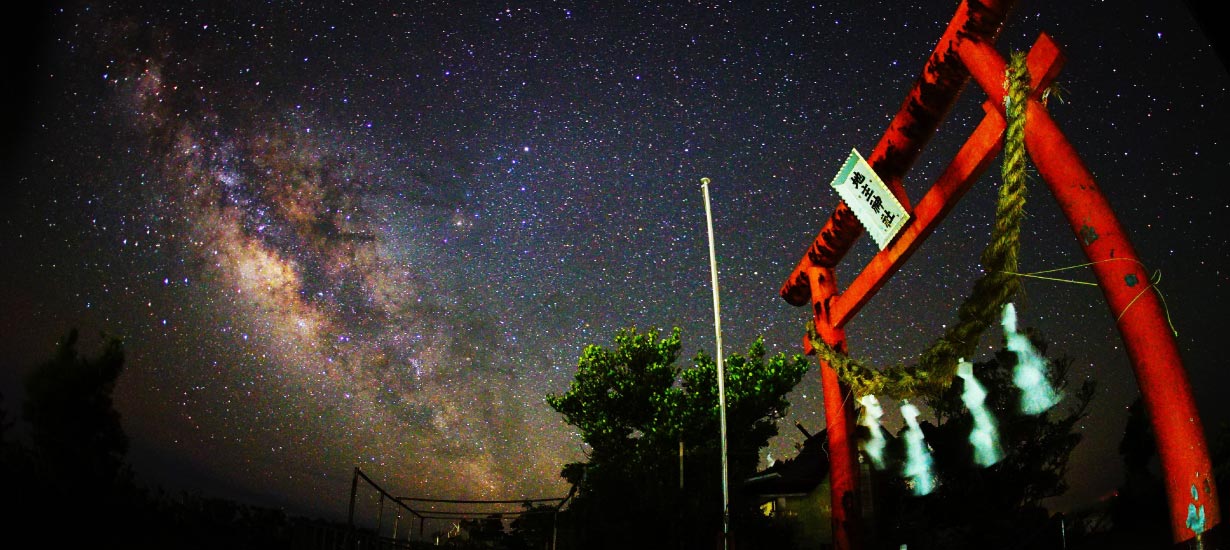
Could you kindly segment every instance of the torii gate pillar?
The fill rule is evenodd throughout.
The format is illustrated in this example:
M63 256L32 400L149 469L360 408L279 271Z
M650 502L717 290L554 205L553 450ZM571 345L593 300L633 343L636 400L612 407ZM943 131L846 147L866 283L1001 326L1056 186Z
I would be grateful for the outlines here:
M780 295L794 306L810 304L818 337L839 351L846 352L844 326L908 258L991 162L1002 146L1004 127L1002 85L1006 63L992 47L1014 0L963 0L891 125L867 160L912 217L894 241L874 257L844 292L838 292L834 269L863 231L850 208L841 201L781 289ZM1062 55L1045 34L1031 51L1028 60L1034 91L1027 106L1025 141L1030 157L1057 200L1089 261L1121 333L1152 423L1165 476L1173 542L1201 546L1201 536L1220 523L1221 514L1203 430L1177 348L1159 300L1124 231L1087 169L1038 99L1038 93L1050 84L1062 63ZM854 403L832 367L820 360L829 448L834 547L841 550L862 548L862 526L856 444L853 440ZM972 74L989 99L984 107L988 114L916 207L911 206L901 181ZM809 339L803 339L806 352L812 353Z

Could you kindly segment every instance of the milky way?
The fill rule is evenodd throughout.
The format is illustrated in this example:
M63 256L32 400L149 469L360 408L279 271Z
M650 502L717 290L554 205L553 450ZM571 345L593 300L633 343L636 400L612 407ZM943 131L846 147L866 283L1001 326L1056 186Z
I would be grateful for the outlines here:
M13 185L0 238L11 264L3 272L2 327L9 339L2 382L8 410L20 396L20 378L70 327L125 336L128 361L116 393L136 471L151 481L341 517L355 466L403 496L518 498L564 495L563 464L585 458L579 438L544 403L545 394L564 390L585 344L609 345L618 328L683 327L684 355L714 348L708 254L699 178L710 177L726 352L737 352L762 335L769 352L799 352L807 314L776 294L838 199L827 185L851 149L871 150L948 22L952 6L865 2L467 5L213 2L203 5L115 3L38 6L27 22L46 22L29 64L17 138L5 151L4 176ZM1230 206L1222 181L1230 149L1218 129L1230 126L1226 72L1184 6L1021 0L999 40L1000 52L1028 48L1040 31L1050 32L1069 55L1048 108L1096 176L1164 294L1207 427L1228 416L1214 389L1226 384L1214 319L1230 306L1224 219ZM847 329L852 352L878 363L909 361L955 318L955 309L981 272L976 260L989 232L997 182L992 169ZM1119 484L1116 445L1136 389L1111 316L1095 288L1029 279L1018 302L1022 320L1049 338L1051 354L1073 357L1072 377L1098 379L1100 389L1074 455L1072 504L1094 500ZM1028 273L1085 262L1045 186L1033 179L1023 236L1020 268ZM983 94L970 85L904 185L916 201L981 116ZM820 384L813 370L795 390L787 420L817 433L824 424ZM861 238L838 273L840 287L876 249ZM784 428L768 449L774 457L792 457L799 434ZM886 427L901 427L897 404L884 403ZM972 361L983 361L1001 342L992 337Z
M223 442L191 450L209 476L237 467L263 478L287 501L328 497L319 509L335 511L353 465L405 494L470 498L532 496L558 490L559 444L542 439L549 431L522 419L526 405L538 405L544 392L516 372L494 317L483 309L484 280L474 289L459 260L471 229L483 223L458 174L398 147L389 146L301 105L255 106L233 96L243 92L199 65L200 59L168 37L143 39L131 19L101 20L106 111L131 139L127 147L137 164L120 168L126 189L96 191L93 201L123 203L117 224L142 228L117 244L134 250L147 268L134 279L161 277L163 304L146 303L158 332L180 335L151 354L172 365L152 367L184 382L156 382L153 390L181 386L178 418L154 421L170 432L186 424L203 439ZM194 436L177 432L175 441L191 441ZM106 233L107 223L91 221Z
M265 405L293 419L277 425L303 442L318 434L344 434L382 466L411 441L417 453L451 458L446 462L425 462L412 474L422 485L427 479L453 478L467 490L519 487L483 447L504 448L515 440L530 449L543 448L532 433L510 433L513 416L494 410L519 393L516 380L493 350L497 339L489 326L466 326L461 323L482 317L445 315L457 301L439 281L452 275L424 262L417 248L431 248L443 228L430 228L430 218L448 208L453 226L468 223L464 206L415 191L415 175L372 165L371 147L333 135L327 125L313 132L308 116L246 121L238 131L230 130L207 108L172 109L185 101L159 64L150 62L114 78L118 101L131 101L135 121L150 138L150 153L158 163L145 216L163 222L158 232L178 246L177 257L212 285L209 304L231 321L216 330L237 334L262 361L243 368L266 369L259 377L276 381L274 392L286 392ZM392 223L407 224L430 230L430 236L391 232Z

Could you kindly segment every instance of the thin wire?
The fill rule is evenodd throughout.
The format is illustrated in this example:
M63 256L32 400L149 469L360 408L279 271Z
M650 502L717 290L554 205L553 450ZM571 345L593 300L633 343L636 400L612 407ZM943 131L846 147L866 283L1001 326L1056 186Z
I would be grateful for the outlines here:
M1052 277L1048 277L1036 275L1039 272L1031 273L1017 273L1009 271L1003 271L1004 274L1031 278L1076 284L1091 286L1098 286L1097 283Z
M1174 336L1178 337L1178 332L1175 328L1171 319L1167 304L1163 295L1160 290L1156 285L1161 282L1161 269L1155 271L1149 280L1149 284L1139 293L1134 297L1119 315L1115 321L1120 320L1129 308L1149 289L1153 289L1158 296L1162 303L1164 312L1169 326Z
M1045 270L1036 271L1029 273L1018 273L1007 271L1002 272L1009 275L1091 286L1099 286L1092 282L1041 276L1040 274L1051 273L1091 266L1095 264L1110 261L1131 261L1141 266L1142 270L1147 268L1144 263L1135 258L1118 257ZM1174 336L1179 334L1173 323L1165 298L1158 285L1161 280L1161 270L1157 268L1149 278L1147 286L1140 291L1124 308L1116 317L1117 323L1144 293L1152 289L1162 302L1164 312L1168 325Z

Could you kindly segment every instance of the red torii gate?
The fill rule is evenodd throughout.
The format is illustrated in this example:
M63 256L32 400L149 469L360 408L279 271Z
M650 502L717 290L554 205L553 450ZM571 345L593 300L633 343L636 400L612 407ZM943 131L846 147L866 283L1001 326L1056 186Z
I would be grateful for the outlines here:
M835 268L863 231L852 210L841 201L779 292L783 299L796 307L811 303L817 335L840 352L848 351L844 327L912 254L990 164L1004 144L1003 80L1007 63L992 46L1015 0L963 0L894 119L867 160L912 217L892 243L875 255L843 292L836 290ZM1203 429L1176 343L1143 266L1111 208L1079 156L1039 101L1040 93L1050 85L1063 63L1063 54L1047 35L1041 34L1026 58L1032 81L1026 117L1025 144L1031 160L1057 200L1091 265L1122 336L1151 420L1164 473L1173 541L1178 544L1201 536L1188 525L1189 511L1203 508L1205 533L1222 520ZM834 368L820 360L829 451L834 542L837 549L856 549L862 547L856 445L852 437L855 418L853 401L842 398L851 391L841 383ZM971 76L989 97L984 106L986 115L918 205L911 206L901 181ZM805 352L814 354L810 341L804 338ZM1103 261L1114 258L1136 261Z

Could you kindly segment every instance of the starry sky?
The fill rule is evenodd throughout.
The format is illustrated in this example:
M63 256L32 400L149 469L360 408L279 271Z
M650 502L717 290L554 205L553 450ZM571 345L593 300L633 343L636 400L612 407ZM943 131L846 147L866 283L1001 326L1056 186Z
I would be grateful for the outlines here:
M492 499L563 496L562 465L585 457L580 439L543 401L566 388L585 344L610 345L618 328L683 328L684 358L715 347L702 177L710 177L725 350L741 351L762 335L770 352L799 353L809 311L788 305L777 293L838 200L829 183L852 148L869 155L953 14L955 2L836 1L832 2L408 2L50 2L10 18L8 81L18 97L5 108L0 273L0 387L9 411L19 410L22 378L72 326L82 330L83 353L95 351L103 333L125 338L128 363L115 393L137 473L150 483L344 519L354 466L400 496ZM1227 239L1230 75L1188 5L1171 2L1019 1L996 47L1006 56L1047 31L1069 55L1049 110L1102 187L1163 295L1207 431L1230 419L1221 391L1230 386L1217 320L1230 305ZM1095 502L1122 481L1116 448L1137 389L1111 314L1096 287L1028 279L1017 307L1021 324L1042 330L1054 354L1072 357L1071 383L1093 376L1100 385L1070 471L1071 492L1052 503L1059 509ZM908 362L944 330L981 271L976 260L989 235L998 171L993 166L907 264L847 328L852 353L876 362ZM1020 268L1036 272L1086 261L1043 182L1032 180ZM904 183L916 201L979 120L985 95L971 84ZM791 395L792 409L764 460L790 457L802 437L793 422L817 432L824 424L818 376L814 369ZM838 270L839 284L848 283L877 248L864 235ZM1000 334L990 334L984 360L998 346ZM1092 272L1077 269L1069 277L1092 282Z

